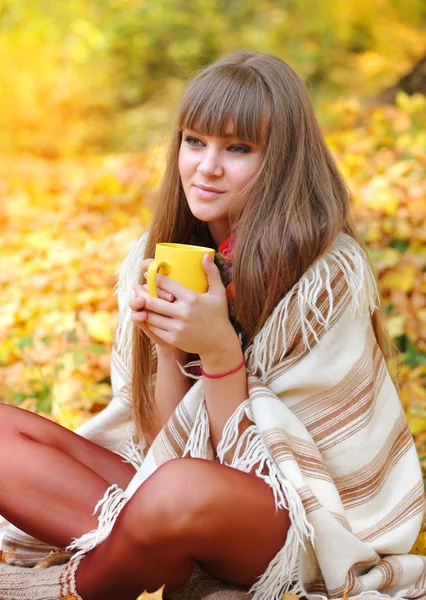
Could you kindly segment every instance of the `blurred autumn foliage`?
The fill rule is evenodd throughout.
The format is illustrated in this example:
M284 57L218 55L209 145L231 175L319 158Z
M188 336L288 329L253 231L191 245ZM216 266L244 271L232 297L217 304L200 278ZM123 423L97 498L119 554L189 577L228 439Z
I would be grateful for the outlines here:
M0 9L0 50L4 59L0 73L0 277L1 299L0 326L0 400L37 411L73 428L103 408L110 400L109 359L117 317L117 305L114 290L119 265L134 242L149 225L156 188L161 175L165 130L185 77L220 54L243 47L273 53L289 61L308 84L327 140L352 191L355 218L375 266L392 337L403 358L398 375L401 397L422 463L426 469L426 151L426 97L420 94L409 96L400 91L394 105L374 105L365 101L401 76L426 51L423 1L387 2L377 0L276 2L247 0L233 3L193 0L183 6L176 0L106 0L101 4L86 0L52 3L5 0Z

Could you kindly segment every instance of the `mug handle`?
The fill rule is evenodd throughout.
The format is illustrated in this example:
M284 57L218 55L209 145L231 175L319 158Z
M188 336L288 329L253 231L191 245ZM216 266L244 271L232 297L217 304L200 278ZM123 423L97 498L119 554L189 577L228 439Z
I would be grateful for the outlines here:
M161 261L153 260L149 266L147 274L147 278L148 292L151 296L158 298L158 294L156 284L156 277L160 268L169 266L166 261Z

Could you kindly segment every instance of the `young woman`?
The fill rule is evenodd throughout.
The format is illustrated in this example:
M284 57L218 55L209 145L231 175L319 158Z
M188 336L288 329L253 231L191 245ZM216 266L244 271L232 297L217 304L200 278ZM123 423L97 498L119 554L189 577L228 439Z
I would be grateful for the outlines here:
M0 512L8 521L42 542L74 552L70 564L38 570L0 564L0 598L67 598L90 600L134 600L144 588L152 592L163 585L170 598L241 598L249 588L255 600L280 600L285 592L302 593L309 599L353 597L420 598L426 594L425 558L407 554L420 530L423 513L423 484L413 441L385 362L388 349L375 280L349 221L349 192L323 140L307 91L290 66L275 57L242 51L219 60L193 79L185 92L172 139L164 180L149 235L142 237L122 266L118 289L120 318L112 360L114 398L109 407L75 434L39 417L9 406L0 406ZM215 246L218 260L202 259L209 285L207 294L196 294L164 276L158 276L159 299L148 295L143 279L158 241ZM24 536L10 525L3 548L21 541L21 564L25 564ZM214 578L197 586L193 573L196 566ZM27 537L27 548L37 543Z

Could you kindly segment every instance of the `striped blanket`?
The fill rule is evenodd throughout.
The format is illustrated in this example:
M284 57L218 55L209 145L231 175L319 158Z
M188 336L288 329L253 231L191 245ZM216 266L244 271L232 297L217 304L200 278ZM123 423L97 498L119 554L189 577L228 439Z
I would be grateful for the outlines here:
M139 467L126 491L112 486L99 504L99 528L74 541L71 547L78 554L85 553L107 537L121 508L156 467L173 458L188 456L225 462L225 456L232 455L231 467L248 472L254 471L272 487L277 507L288 509L292 522L285 544L251 590L254 600L281 600L284 592L303 594L309 600L324 600L344 597L397 599L426 597L426 557L407 554L419 533L423 515L423 484L416 452L395 387L392 382L372 329L371 314L377 302L377 286L362 249L350 236L342 233L327 254L319 258L279 303L246 353L249 396L227 422L216 456L213 452L201 378L193 385L147 452L132 439L131 407L131 320L128 302L139 273L145 239L141 238L122 266L118 287L120 318L112 360L113 401L105 411L81 428L79 433L119 453ZM240 435L238 424L245 414L252 424Z

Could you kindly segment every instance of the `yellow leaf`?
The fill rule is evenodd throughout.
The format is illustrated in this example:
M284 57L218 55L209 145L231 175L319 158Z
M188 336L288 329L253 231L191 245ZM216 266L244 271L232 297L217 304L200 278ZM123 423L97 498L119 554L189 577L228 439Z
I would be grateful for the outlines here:
M404 316L399 315L388 318L388 330L391 337L393 339L400 336L404 334Z
M165 586L163 585L160 589L153 593L149 593L145 590L140 596L138 596L137 600L162 600L163 598L163 591Z
M299 595L289 594L291 593L287 593L283 596L282 600L297 600L299 599Z
M378 211L388 216L395 216L399 206L399 198L391 188L387 179L383 176L377 176L359 189L359 197L363 205L367 207L371 210Z
M426 554L426 533L422 530L419 535L410 552L410 554L413 554L425 556Z
M10 365L17 361L21 358L19 350L11 340L6 340L0 343L0 364L6 366Z
M413 114L422 111L426 109L426 99L423 94L417 93L410 96L404 92L400 90L396 95L395 102L398 107L408 114Z
M347 593L348 591L348 587L346 587L343 594L342 599L343 600L349 600L348 597Z
M113 341L114 337L114 321L108 311L104 311L100 310L90 317L87 323L87 328L92 339L98 342L109 343Z
M423 417L413 416L408 413L407 415L407 419L410 431L414 435L421 433L426 431L426 418Z
M384 274L380 281L381 290L382 289L401 290L405 292L410 292L413 288L416 275L416 270L414 266L410 264L405 265L392 270Z

